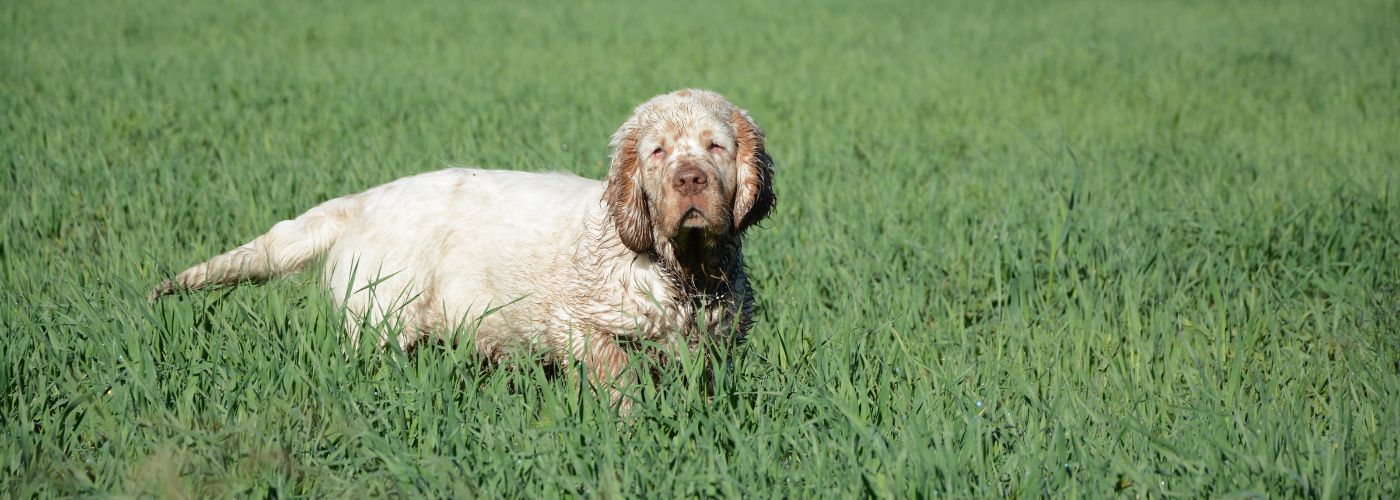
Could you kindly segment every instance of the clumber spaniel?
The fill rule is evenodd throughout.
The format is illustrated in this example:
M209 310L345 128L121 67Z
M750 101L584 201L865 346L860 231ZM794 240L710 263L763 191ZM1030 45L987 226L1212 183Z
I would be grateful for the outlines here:
M745 270L742 249L743 232L767 216L776 200L772 187L774 169L761 132L746 112L710 90L682 90L655 97L639 106L611 138L611 168L604 182L558 173L547 174L455 168L408 177L360 193L326 201L294 219L280 222L255 240L184 271L153 289L152 298L187 290L265 280L298 271L319 257L326 256L325 285L347 313L345 326L350 344L357 345L362 325L376 325L382 348L393 335L404 349L427 337L464 331L477 352L494 361L525 348L561 365L581 360L594 384L619 383L629 364L628 351L651 342L653 346L694 347L706 340L741 341L750 327L754 299Z

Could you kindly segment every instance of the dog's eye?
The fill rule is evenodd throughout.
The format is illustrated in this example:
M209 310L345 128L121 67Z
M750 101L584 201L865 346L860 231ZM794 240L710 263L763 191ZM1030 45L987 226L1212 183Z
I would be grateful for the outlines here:
M709 147L710 152L716 154L723 154L728 151L722 146L715 143L711 143Z
M651 156L655 158L659 158L664 157L666 153L663 148L658 147L651 152Z

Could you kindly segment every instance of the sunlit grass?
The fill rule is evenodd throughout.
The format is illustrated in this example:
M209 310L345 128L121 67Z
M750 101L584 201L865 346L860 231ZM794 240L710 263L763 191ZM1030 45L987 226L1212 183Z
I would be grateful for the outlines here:
M95 493L494 496L992 496L1224 495L1400 497L1400 119L1400 12L1394 2L1280 3L969 2L614 5L610 3L210 3L122 2L7 2L0 6L0 155L0 224L1 479L9 496ZM259 234L322 200L449 164L604 174L607 137L636 104L657 93L688 86L716 89L753 112L778 163L779 209L745 246L763 308L757 326L708 396L695 372L678 370L642 390L634 415L620 419L587 391L530 363L486 371L461 347L433 346L410 355L342 352L339 317L313 273L269 284L147 303L144 294L159 278Z

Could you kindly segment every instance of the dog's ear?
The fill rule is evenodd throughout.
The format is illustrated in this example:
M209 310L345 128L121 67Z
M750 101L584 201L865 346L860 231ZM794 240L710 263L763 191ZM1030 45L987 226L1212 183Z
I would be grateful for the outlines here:
M754 224L764 219L776 204L776 198L772 184L774 172L773 162L766 150L763 131L759 129L744 110L736 110L732 112L737 148L736 162L738 167L737 182L737 189L733 214L736 233L741 233Z
M610 169L607 177L604 198L621 240L630 249L639 253L650 253L654 247L654 238L645 193L642 186L641 166L636 147L640 128L639 120L634 116L626 121L612 138L610 144L612 151Z

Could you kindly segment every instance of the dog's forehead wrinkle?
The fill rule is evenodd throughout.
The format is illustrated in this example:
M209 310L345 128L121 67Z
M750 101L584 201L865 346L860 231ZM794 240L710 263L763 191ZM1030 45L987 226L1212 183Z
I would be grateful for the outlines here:
M712 142L732 143L732 133L728 130L726 124L703 118L698 119L684 115L672 115L659 118L643 126L639 147L664 147L669 148L687 146L706 148Z

